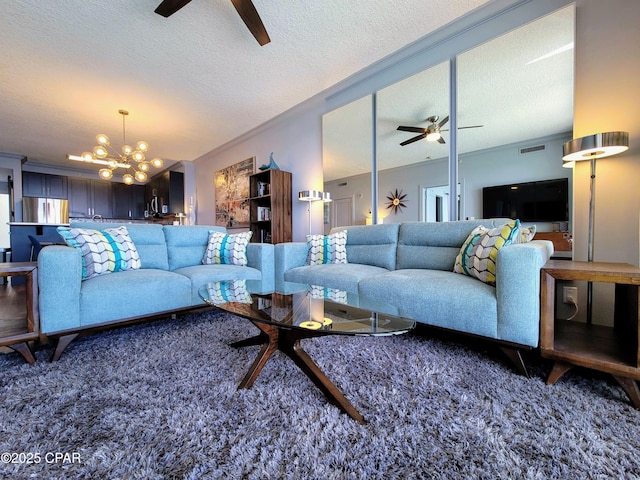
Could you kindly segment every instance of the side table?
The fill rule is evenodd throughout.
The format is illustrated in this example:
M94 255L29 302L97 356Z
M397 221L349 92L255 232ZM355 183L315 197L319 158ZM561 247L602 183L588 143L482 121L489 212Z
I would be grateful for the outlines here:
M17 323L9 320L0 320L0 346L7 346L12 349L21 354L27 362L31 364L36 362L28 342L39 339L38 279L37 278L37 262L16 262L14 263L0 263L0 277L19 276L26 276L26 321Z
M549 260L541 270L541 356L555 361L547 380L547 384L555 384L561 376L574 366L580 366L611 374L626 392L634 407L640 410L640 390L637 382L640 378L639 317L640 304L638 290L640 283L640 269L629 264L619 263L585 262L575 262L559 260ZM556 288L556 280L562 280L615 283L615 302L612 327L558 319L555 314Z

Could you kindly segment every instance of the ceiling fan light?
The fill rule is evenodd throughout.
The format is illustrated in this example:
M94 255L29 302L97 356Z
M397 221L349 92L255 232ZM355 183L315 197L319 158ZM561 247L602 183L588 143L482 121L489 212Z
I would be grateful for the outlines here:
M147 179L148 178L146 173L142 171L136 171L135 174L135 179L140 182L145 182Z
M440 133L436 131L437 132L431 132L427 134L426 139L428 141L432 142L437 141L441 138L441 134Z
M90 162L94 160L94 156L93 153L85 151L81 155L82 160L88 162Z
M109 137L103 134L99 134L96 136L96 140L100 145L107 146L110 144Z
M134 150L130 145L123 145L122 150L123 154L129 156L127 155L131 155Z
M104 169L100 169L98 173L99 173L100 178L105 180L109 180L112 178L113 174L112 170L108 168L102 168Z
M142 152L146 152L148 150L149 146L147 142L143 141L138 141L136 145L136 149Z
M151 165L156 168L162 168L164 164L163 160L157 157L151 160Z
M123 182L128 185L130 185L134 183L134 176L128 173L123 175Z

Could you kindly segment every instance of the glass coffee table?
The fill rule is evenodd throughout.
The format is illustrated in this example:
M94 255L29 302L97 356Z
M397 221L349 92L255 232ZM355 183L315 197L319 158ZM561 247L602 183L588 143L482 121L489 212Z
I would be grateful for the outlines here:
M330 401L358 422L365 423L363 416L354 408L344 395L327 377L300 345L300 340L328 335L379 336L403 334L415 328L415 322L392 306L376 300L340 290L287 282L267 282L247 280L206 283L199 290L199 295L206 303L249 320L261 331L259 335L233 343L233 348L251 345L262 345L260 352L237 388L250 388L274 351L282 351L308 376Z

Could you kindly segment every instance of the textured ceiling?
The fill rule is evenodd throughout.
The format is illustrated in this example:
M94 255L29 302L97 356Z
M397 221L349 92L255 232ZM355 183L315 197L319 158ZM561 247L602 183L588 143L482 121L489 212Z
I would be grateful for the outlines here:
M246 28L229 0L195 0L167 19L152 12L161 0L61 0L57 1L23 0L3 3L3 26L0 32L0 106L0 151L25 155L31 162L78 167L64 158L67 153L79 154L93 146L96 133L106 133L118 144L121 133L120 108L128 109L127 142L144 139L152 145L149 154L171 160L192 160L246 132L343 79L481 5L487 0L407 0L390 2L386 0L253 0L273 41L261 48Z
M503 145L522 142L571 131L573 123L573 48L569 48L574 40L574 8L570 6L528 24L466 52L458 56L458 127L484 125L480 128L458 130L458 152L462 154ZM379 91L377 95L377 162L380 170L448 156L448 145L423 140L404 146L398 144L418 134L396 131L399 125L427 127L426 117L437 115L442 119L449 114L449 65L443 63ZM323 121L323 138L324 180L329 181L367 172L371 170L371 99L363 98L325 115ZM443 132L443 139L449 141L449 132Z

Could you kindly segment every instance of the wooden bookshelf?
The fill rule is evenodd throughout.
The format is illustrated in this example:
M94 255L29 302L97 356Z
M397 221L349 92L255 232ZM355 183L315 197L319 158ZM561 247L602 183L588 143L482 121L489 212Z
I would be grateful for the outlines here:
M277 243L290 242L292 238L292 194L291 173L280 170L269 169L250 175L250 228L253 234L250 242L259 243Z

